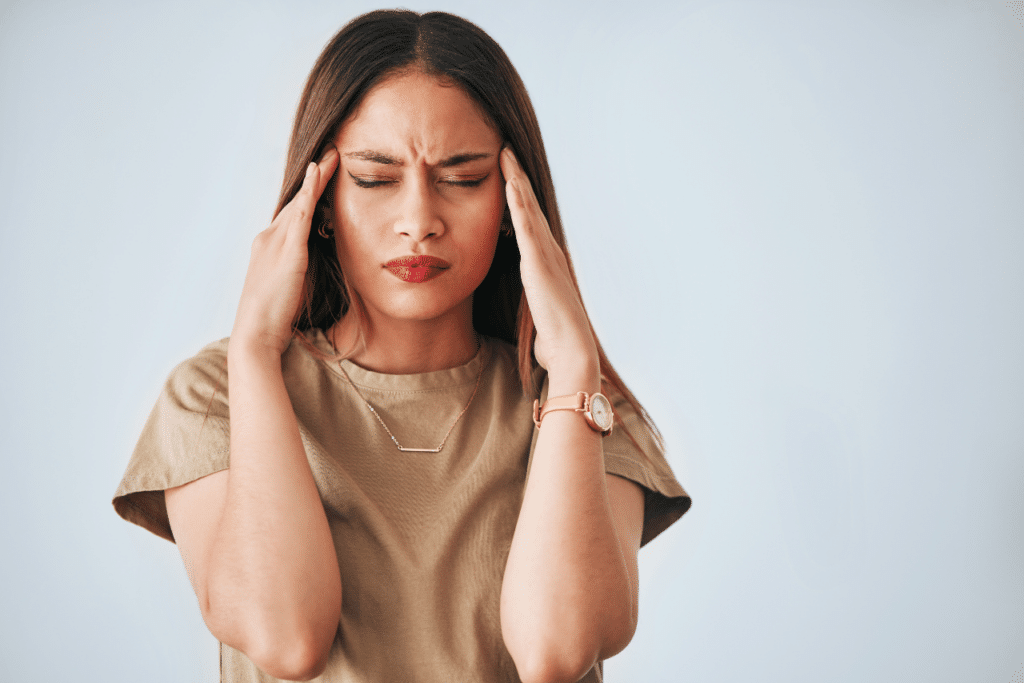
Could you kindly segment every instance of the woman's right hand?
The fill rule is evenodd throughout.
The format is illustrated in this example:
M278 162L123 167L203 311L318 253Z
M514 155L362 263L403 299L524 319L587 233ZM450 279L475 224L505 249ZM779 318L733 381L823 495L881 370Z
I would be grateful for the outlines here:
M316 204L338 166L339 153L332 145L318 163L310 162L301 189L281 210L268 228L257 235L252 245L250 261L231 337L232 347L282 354L289 344L292 334L292 323L303 299L308 260L307 243Z

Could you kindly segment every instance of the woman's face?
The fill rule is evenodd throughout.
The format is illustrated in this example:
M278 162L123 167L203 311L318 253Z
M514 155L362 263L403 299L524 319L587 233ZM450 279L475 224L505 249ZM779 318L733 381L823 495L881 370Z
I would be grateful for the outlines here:
M494 253L505 203L504 186L498 163L502 140L476 104L460 87L443 85L435 78L416 71L391 77L371 90L340 130L335 142L341 157L334 183L333 220L339 262L351 287L360 294L372 319L427 321L455 314L463 322L472 318L472 294L488 272Z

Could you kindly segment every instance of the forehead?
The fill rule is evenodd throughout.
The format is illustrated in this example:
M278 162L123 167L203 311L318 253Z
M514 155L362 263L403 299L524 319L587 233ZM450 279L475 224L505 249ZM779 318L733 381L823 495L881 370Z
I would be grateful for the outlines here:
M418 71L393 76L374 87L363 99L352 116L343 124L335 142L342 154L358 150L374 150L429 161L458 152L479 151L500 145L500 138L493 124L480 107L462 88Z

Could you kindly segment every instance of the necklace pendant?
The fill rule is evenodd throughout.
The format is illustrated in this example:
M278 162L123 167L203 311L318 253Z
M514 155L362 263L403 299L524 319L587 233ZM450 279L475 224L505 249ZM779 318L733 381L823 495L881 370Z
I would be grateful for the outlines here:
M414 448L402 447L395 436L387 426L381 416L374 408L362 395L347 373L339 360L338 365L341 372L356 394L365 404L368 409L374 416L391 439L400 452L439 453L443 448L448 438L471 404L480 384L485 366L482 362L475 385L468 401L449 428L441 442L436 448Z

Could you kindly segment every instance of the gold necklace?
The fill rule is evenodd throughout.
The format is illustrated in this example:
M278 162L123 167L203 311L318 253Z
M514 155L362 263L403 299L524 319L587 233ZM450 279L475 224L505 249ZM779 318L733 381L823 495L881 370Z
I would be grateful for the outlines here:
M355 392L382 426L396 446L400 452L414 452L439 453L443 448L449 436L458 422L468 409L474 398L481 380L484 367L483 361L472 393L467 403L445 434L440 444L435 448L408 448L401 445L375 409L361 394L342 366L339 360L338 365L343 375Z

